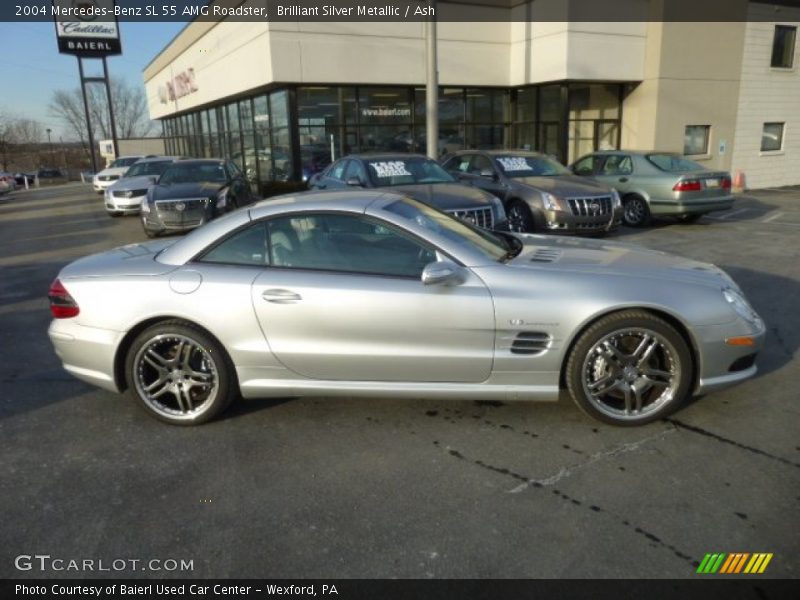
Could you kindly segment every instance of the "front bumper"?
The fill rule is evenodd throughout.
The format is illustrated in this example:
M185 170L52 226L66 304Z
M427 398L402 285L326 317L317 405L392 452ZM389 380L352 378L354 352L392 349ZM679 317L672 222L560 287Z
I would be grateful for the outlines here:
M187 231L197 228L210 220L210 216L207 211L191 211L180 216L176 217L171 215L166 217L156 212L152 211L150 212L141 212L142 225L146 231L153 233L178 232Z
M722 325L693 327L693 332L699 349L699 375L694 393L699 395L729 387L753 377L757 372L755 361L758 354L763 348L766 336L766 328L763 322L749 323L740 318L733 322ZM727 344L726 340L744 336L753 337L753 346L739 346Z
M547 232L575 234L603 234L615 230L622 223L622 208L620 207L612 210L611 214L592 216L580 216L564 211L544 210L543 214L545 219L544 228Z
M110 180L105 180L93 179L93 189L97 192L104 192L106 189L119 180L118 176L117 178Z
M137 213L140 211L142 202L146 197L146 195L128 198L116 197L112 194L105 194L105 206L108 212L114 212Z
M117 348L124 334L120 332L83 326L76 323L75 319L53 319L48 330L48 334L57 356L61 359L63 368L77 378L104 389L115 392L120 391L114 376L114 359Z

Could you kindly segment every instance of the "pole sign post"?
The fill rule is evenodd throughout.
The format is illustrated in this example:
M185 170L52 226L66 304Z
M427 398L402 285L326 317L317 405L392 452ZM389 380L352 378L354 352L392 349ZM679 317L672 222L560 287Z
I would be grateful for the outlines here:
M101 58L122 53L118 25L114 12L115 0L52 0L59 52L78 56L84 58Z

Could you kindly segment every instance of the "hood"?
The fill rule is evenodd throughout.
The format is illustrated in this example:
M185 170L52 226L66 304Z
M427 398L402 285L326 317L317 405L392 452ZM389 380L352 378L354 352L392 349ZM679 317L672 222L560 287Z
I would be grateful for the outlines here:
M664 280L718 287L738 287L726 273L714 265L693 260L631 244L574 238L557 238L539 235L526 234L517 236L524 244L523 251L508 264L516 268L551 268L556 270Z
M572 175L561 175L557 176L515 178L510 180L515 184L530 187L540 191L548 192L556 196L563 197L572 197L590 195L601 195L610 193L610 187L583 177Z
M422 184L391 186L378 188L385 191L403 194L421 202L431 205L442 210L465 209L483 207L492 204L492 195L478 188L456 183L439 183L437 184Z
M211 197L215 195L227 185L223 183L205 182L198 182L194 183L185 183L166 185L157 184L152 187L152 196L154 200L192 198Z
M107 188L111 191L121 191L146 189L153 185L152 176L138 176L136 177L122 178Z
M129 165L125 167L106 168L95 175L98 177L101 176L110 176L117 175L121 176L129 169Z
M156 275L168 272L177 267L163 264L154 260L156 254L161 250L175 243L176 239L164 239L147 242L131 244L100 253L91 255L77 260L64 267L59 274L59 278L66 280L72 278L97 277L109 276Z

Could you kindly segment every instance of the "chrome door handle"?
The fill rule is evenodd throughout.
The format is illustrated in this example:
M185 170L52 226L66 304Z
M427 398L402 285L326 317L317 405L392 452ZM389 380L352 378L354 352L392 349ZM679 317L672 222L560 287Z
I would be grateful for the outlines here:
M293 303L301 300L302 298L300 295L289 290L283 289L269 289L262 292L262 297L265 301L273 303L284 304Z

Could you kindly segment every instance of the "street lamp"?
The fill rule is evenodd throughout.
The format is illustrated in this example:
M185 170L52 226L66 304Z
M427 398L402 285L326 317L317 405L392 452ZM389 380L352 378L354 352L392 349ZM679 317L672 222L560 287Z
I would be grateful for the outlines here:
M47 127L46 132L47 132L49 149L50 159L50 160L52 164L53 156L53 150L51 138L51 129Z

